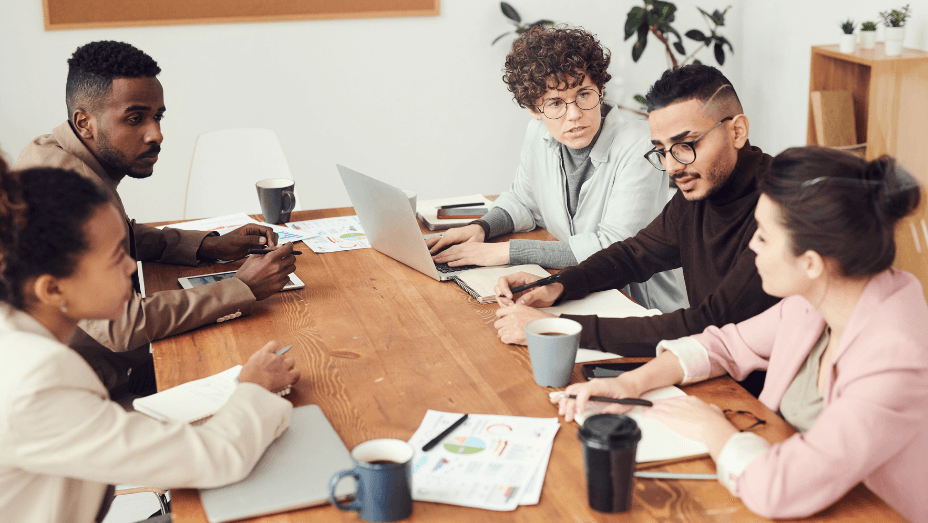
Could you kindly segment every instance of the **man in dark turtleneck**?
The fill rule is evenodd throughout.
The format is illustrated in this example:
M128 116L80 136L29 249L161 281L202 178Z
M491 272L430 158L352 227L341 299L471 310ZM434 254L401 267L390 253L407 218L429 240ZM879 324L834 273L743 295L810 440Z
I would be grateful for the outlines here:
M764 293L754 263L755 254L747 247L757 227L752 214L759 196L754 179L773 159L748 142L749 123L731 83L715 68L703 65L691 65L668 71L653 85L647 96L653 150L647 154L658 176L664 169L676 182L679 190L659 216L636 235L595 254L578 265L563 270L559 282L529 291L512 304L510 288L538 278L523 273L500 280L501 303L496 324L503 342L525 344L524 325L530 321L548 315L536 309L561 300L578 299L592 292L624 287L627 283L644 281L657 272L682 267L691 308L645 318L610 318L564 315L583 324L581 346L629 356L653 356L657 342L701 332L709 326L739 322L759 314L779 301Z

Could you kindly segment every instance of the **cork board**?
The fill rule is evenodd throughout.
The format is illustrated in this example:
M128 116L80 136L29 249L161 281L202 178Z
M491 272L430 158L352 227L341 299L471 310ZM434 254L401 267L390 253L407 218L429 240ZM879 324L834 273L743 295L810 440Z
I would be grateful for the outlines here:
M45 30L138 26L256 22L316 19L428 16L439 15L439 0L144 0L43 0Z

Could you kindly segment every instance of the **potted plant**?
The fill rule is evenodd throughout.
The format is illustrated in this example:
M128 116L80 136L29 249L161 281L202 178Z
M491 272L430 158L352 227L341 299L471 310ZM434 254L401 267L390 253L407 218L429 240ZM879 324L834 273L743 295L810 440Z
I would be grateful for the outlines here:
M867 49L874 49L876 40L876 24L871 21L866 21L861 24L861 28L860 35L862 48Z
M844 34L843 34L839 42L839 50L843 53L854 53L855 39L854 35L855 23L851 18L839 24Z
M889 56L896 56L901 54L904 35L904 27L906 19L910 16L909 11L909 4L899 10L894 9L887 12L880 12L880 17L886 27L885 36L885 53Z

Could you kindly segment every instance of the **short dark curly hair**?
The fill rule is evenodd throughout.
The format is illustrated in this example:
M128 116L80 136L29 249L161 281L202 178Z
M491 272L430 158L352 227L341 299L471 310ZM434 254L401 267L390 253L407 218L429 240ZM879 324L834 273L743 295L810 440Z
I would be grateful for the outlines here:
M129 44L115 41L95 41L79 47L68 61L69 68L66 85L66 101L69 120L78 108L93 113L99 110L109 93L113 80L117 78L127 78L156 77L161 71L157 62L144 52Z
M72 171L53 168L34 168L21 171L0 172L0 300L22 311L26 301L24 286L30 279L45 274L61 278L71 276L77 268L78 258L89 247L84 231L84 225L97 208L110 202L108 196L91 181Z
M586 74L601 91L612 77L607 71L611 58L610 51L601 45L595 37L582 29L563 26L536 26L529 29L513 42L512 50L506 58L503 79L519 106L537 112L536 101L547 92L551 80L557 81L557 89L571 89L582 83Z
M685 66L667 70L651 87L645 98L648 112L654 111L675 103L696 99L706 104L706 110L719 118L741 114L743 110L739 99L731 82L717 68L703 64L690 64Z

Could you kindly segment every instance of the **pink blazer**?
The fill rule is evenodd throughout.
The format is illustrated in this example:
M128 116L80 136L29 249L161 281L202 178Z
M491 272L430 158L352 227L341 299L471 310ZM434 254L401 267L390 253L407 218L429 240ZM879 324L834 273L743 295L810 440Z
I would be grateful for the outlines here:
M770 518L806 517L828 507L861 481L904 516L914 522L928 522L928 308L919 281L909 273L895 269L880 273L867 285L851 317L831 363L824 392L824 412L806 434L798 434L759 453L748 449L749 462L733 480L734 491L752 511ZM759 400L776 412L783 396L825 326L823 318L806 299L794 295L752 319L720 328L711 327L693 338L708 350L708 359L700 358L710 368L695 372L715 376L727 373L740 380L755 369L767 369L766 383ZM745 457L745 452L732 451L728 455Z

